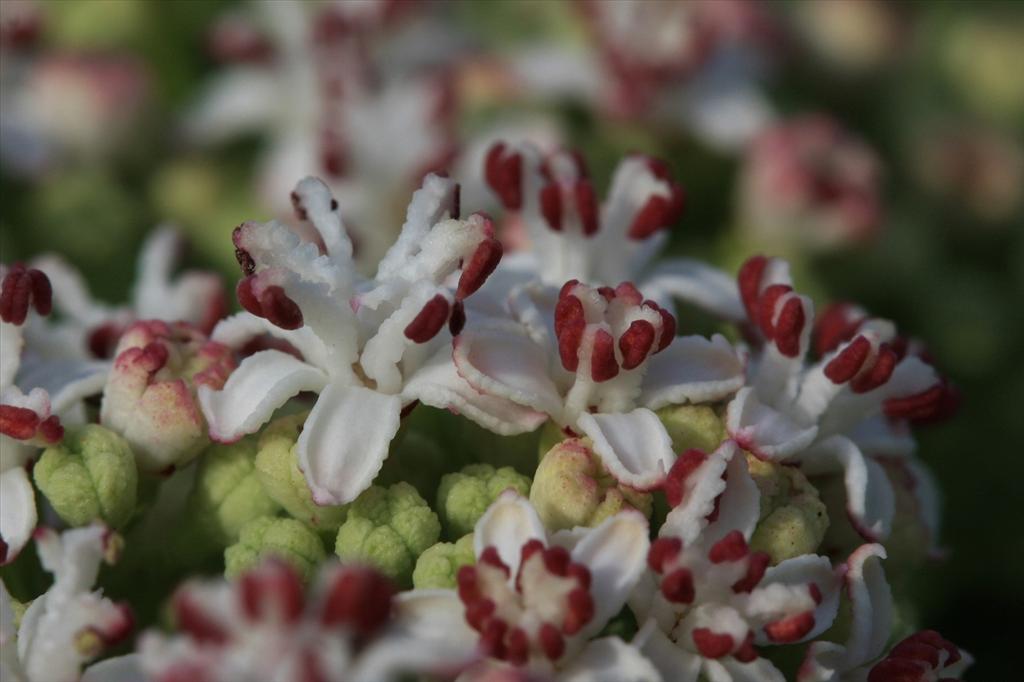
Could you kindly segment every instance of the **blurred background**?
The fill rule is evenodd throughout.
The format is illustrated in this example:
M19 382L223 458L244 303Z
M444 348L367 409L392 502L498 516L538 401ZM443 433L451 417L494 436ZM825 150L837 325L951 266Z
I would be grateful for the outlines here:
M898 323L902 332L920 339L963 396L956 418L919 429L920 454L936 473L945 497L942 522L946 559L914 564L898 585L922 622L977 656L971 680L1014 680L1006 645L1024 607L1020 489L1024 475L1022 402L1024 394L1024 53L1024 3L694 0L677 2L405 2L390 0L348 2L112 0L4 1L0 3L0 261L11 262L56 250L80 267L97 299L120 302L128 297L138 247L150 229L166 220L190 237L189 261L238 278L229 232L244 219L289 218L288 192L300 176L315 173L330 181L364 262L373 262L398 230L409 194L426 171L444 169L463 182L463 210L499 211L482 180L483 155L495 139L527 139L548 150L563 145L579 150L601 195L618 158L634 150L661 156L687 189L687 211L673 232L672 251L708 258L731 271L754 251L790 257L800 286L819 303L847 299Z

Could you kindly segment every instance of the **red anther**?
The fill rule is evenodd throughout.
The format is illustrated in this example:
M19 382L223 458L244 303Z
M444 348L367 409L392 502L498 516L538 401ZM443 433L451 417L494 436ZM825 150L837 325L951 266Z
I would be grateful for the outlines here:
M609 286L599 286L596 290L608 303L615 299L616 295L615 289Z
M568 610L565 616L562 629L568 635L572 635L579 631L584 625L592 619L594 612L594 603L589 591L582 588L576 588L569 593L567 599Z
M871 352L871 344L865 336L859 335L848 345L826 364L824 371L825 376L835 384L841 384L851 381L860 371Z
M704 658L715 659L720 658L730 653L734 646L734 640L730 635L722 633L716 633L708 628L695 628L692 633L692 638L698 650Z
M246 617L252 621L259 621L274 618L282 618L284 622L291 623L298 621L302 614L304 606L304 592L301 580L294 570L287 564L276 562L244 574L239 582L241 604Z
M886 658L873 667L867 677L867 682L926 682L930 671L920 661L897 658ZM944 679L939 682L946 682Z
M506 646L506 660L514 665L522 665L526 663L529 657L529 640L526 633L522 628L516 627L509 632L505 640Z
M743 578L732 585L733 592L738 593L750 593L762 580L771 557L765 552L758 551L750 554L746 573Z
M485 598L481 598L474 601L467 602L463 600L466 605L465 612L465 619L470 626L478 631L482 631L493 615L496 609L496 605L492 600Z
M31 304L40 315L48 315L52 309L52 289L49 281L45 274L35 269L27 269L19 263L11 268L0 285L0 318L4 322L17 325L24 324Z
M0 565L4 565L8 563L9 553L9 545L0 536Z
M115 323L106 323L95 328L88 334L87 341L87 346L91 355L96 358L101 359L108 359L113 355L120 337L123 332L123 328L119 325Z
M561 188L556 182L549 182L540 190L539 195L540 207L542 216L550 228L554 231L559 232L562 228L562 211Z
M672 180L671 171L668 164L662 159L654 157L644 157L644 162L652 174L659 179L663 181L669 182Z
M660 195L654 195L649 197L644 205L636 214L627 232L629 238L635 240L642 240L646 239L659 230L669 227L673 219L673 205L671 197L667 198Z
M574 295L570 294L560 298L555 308L555 330L558 341L560 358L564 368L573 373L578 369L579 359L579 351L586 325L585 315L582 302Z
M550 623L545 623L539 628L538 637L541 649L546 657L550 660L555 661L562 657L565 651L565 640L558 628Z
M940 649L945 650L947 654L947 658L944 665L948 666L957 662L961 659L961 654L958 647L951 642L942 637L937 631L931 630L923 630L909 636L901 643L912 642L928 645ZM894 652L898 649L900 645L894 648Z
M775 332L776 307L779 299L792 291L792 287L781 284L776 284L765 288L758 302L758 314L756 319L760 329L765 337L770 340L774 338Z
M614 340L610 333L602 329L598 329L594 335L591 356L591 377L594 382L601 382L609 380L617 376L619 370L614 351Z
M197 604L188 596L187 592L180 592L174 600L173 605L178 628L187 634L198 643L223 644L229 640L228 632L205 611L203 607Z
M510 572L509 568L501 559L496 547L492 546L488 546L484 550L479 558L478 564L487 565L499 569L508 576Z
M448 323L450 334L454 337L459 335L464 327L466 322L466 316L463 301L457 300L452 304L452 308Z
M9 405L0 405L0 433L17 440L27 440L33 438L40 421L39 416L31 409Z
M814 340L815 352L821 356L836 349L842 343L852 338L856 333L864 319L863 314L858 314L855 305L843 302L838 302L829 305L823 312L817 315L814 332Z
M748 633L740 647L733 653L734 658L741 663L749 663L757 659L759 655L753 644L754 638L752 631L748 631Z
M105 631L99 633L106 646L114 646L126 640L128 636L135 627L135 618L132 609L127 603L121 602L116 605L120 618L109 625Z
M776 643L792 643L799 640L809 633L814 626L815 620L813 611L805 611L765 625L764 630L769 640Z
M287 330L297 329L303 326L303 315L301 310L295 302L289 298L281 286L274 285L266 288L259 297L260 308L266 319L277 326Z
M233 234L236 245L235 252L236 261L240 264L243 275L252 275L255 270L255 262L250 254L244 248L237 246L238 242L238 237L241 227L236 227Z
M494 238L487 238L478 245L467 263L463 265L455 295L456 300L461 301L477 291L486 281L498 265L503 255L503 248L501 242Z
M328 588L321 617L322 624L329 627L343 624L352 628L365 637L383 627L390 617L393 598L396 592L394 584L385 576L373 569L362 567L344 567L335 574Z
M679 604L688 604L692 603L695 597L695 588L691 571L685 568L677 568L666 575L661 583L661 591L663 595L668 601Z
M590 570L585 565L577 563L572 563L568 565L567 576L574 579L575 579L581 588L589 590L591 585L592 578Z
M504 640L508 627L506 622L498 618L492 618L485 623L481 631L480 644L481 652L491 657L499 659L505 659L506 653Z
M152 374L163 368L167 363L169 356L169 351L166 345L160 342L154 341L146 345L141 351L140 356L141 360L140 364L146 371Z
M531 539L521 547L521 554L520 565L523 565L531 556L544 549L544 543L537 539Z
M631 282L626 281L621 283L615 287L615 298L623 300L631 305L640 305L644 302L642 294L636 286ZM655 304L655 309L658 309Z
M622 369L631 370L637 367L647 358L655 339L656 330L652 324L645 320L634 320L627 330L619 337L619 348L623 358Z
M579 280L575 279L572 279L565 282L560 289L559 296L558 298L561 299L569 295L570 295L570 290L579 284Z
M248 312L258 317L265 317L260 302L253 289L254 278L252 276L240 279L236 286L236 295L240 305Z
M446 298L442 294L437 294L427 302L416 316L404 329L404 336L416 343L424 343L435 337L447 322L450 312L450 306Z
M658 346L655 353L659 353L669 346L675 338L677 326L675 317L668 311L658 306L657 310L662 319L662 327Z
M564 547L555 546L544 549L543 558L546 570L554 575L562 577L566 577L571 559L569 553Z
M647 559L648 566L656 573L663 573L668 562L674 560L682 550L682 542L679 538L670 536L656 538L651 545L649 551Z
M313 647L307 646L301 650L299 663L300 675L297 682L331 682L331 678L326 673L321 663L321 659L317 652ZM188 682L194 682L190 677ZM203 679L198 682L205 682Z
M767 257L760 255L749 258L741 267L737 277L739 291L749 319L752 322L757 323L759 319L759 307L761 283L768 261Z
M797 357L800 352L800 339L806 320L803 303L798 297L793 297L785 303L777 319L774 331L774 340L779 352L788 357Z
M816 583L810 583L808 587L809 592L812 598L816 604L820 605L823 600L823 595L820 589Z
M455 183L452 198L452 205L450 211L450 217L454 219L459 219L461 214L461 183ZM493 236L493 231L492 222L489 217L480 212L481 215L485 217L489 231L487 232L488 236Z
M461 600L467 604L474 602L481 598L476 567L468 565L460 567L456 575L457 590Z
M883 405L884 413L890 418L915 419L925 419L933 415L942 401L945 390L941 382L922 392L909 396L897 398L891 398L885 401Z
M578 180L573 189L574 198L584 236L593 236L599 230L599 214L597 198L593 187L588 179Z
M488 152L485 161L485 181L498 196L507 210L519 210L522 205L522 155L515 152L506 155L506 147L505 143L497 142Z
M711 547L708 555L711 562L716 564L726 562L739 561L748 555L749 549L745 539L740 531L734 530L729 533Z
M51 444L56 443L62 440L64 435L64 428L60 422L59 417L55 415L51 415L39 424L38 430L44 441Z
M31 296L34 307L37 313L43 316L49 315L52 310L52 289L51 284L47 276L41 271L37 269L27 269L27 276L29 277L31 288Z
M853 380L850 385L854 393L866 393L885 384L891 376L898 361L896 354L887 344L881 344L876 359L870 370Z
M346 37L354 26L343 13L333 8L328 8L317 13L313 26L313 38L315 43L321 45L327 45Z
M665 492L668 503L673 507L679 506L684 501L687 490L686 482L697 469L703 465L708 458L708 454L696 449L689 449L680 455L674 463L667 475L664 485Z

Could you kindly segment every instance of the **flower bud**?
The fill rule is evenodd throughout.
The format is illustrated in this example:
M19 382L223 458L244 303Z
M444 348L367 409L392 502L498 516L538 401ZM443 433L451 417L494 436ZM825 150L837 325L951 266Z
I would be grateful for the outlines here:
M137 473L134 455L127 442L117 434L99 425L92 424L66 432L63 442L47 449L33 469L33 476L37 486L60 517L71 526L82 526L98 519L113 528L120 528L129 520L135 509L137 497Z
M761 507L759 521L750 542L751 551L762 551L769 554L772 566L795 556L815 553L822 541L829 526L829 516L817 490L796 467L761 461L747 454L749 471L761 494Z
M345 519L346 506L320 506L315 504L304 475L299 468L295 445L308 413L302 413L282 417L270 423L260 435L258 442L258 453L255 458L255 471L263 488L272 500L283 508L288 514L322 532L335 533Z
M601 461L590 448L588 440L572 438L561 442L546 454L538 467L530 493L530 502L549 531L572 528L576 526L595 526L608 517L625 509L636 509L649 518L652 510L652 496L620 484L608 472Z
M442 542L435 544L422 553L416 563L412 577L414 589L454 589L457 585L457 575L461 567L475 564L475 558L472 533L464 536L454 543Z
M141 469L148 472L161 472L187 463L208 444L207 425L196 400L197 386L205 385L218 390L236 365L229 348L209 340L196 328L185 323L168 323L151 320L136 323L129 327L119 341L113 366L105 388L100 416L103 424L122 435L131 445Z
M692 449L696 449L706 452L713 452L727 436L723 422L711 407L704 405L682 405L680 406L670 406L657 410L656 414L664 426L672 441L673 449L677 454Z
M248 438L231 445L213 445L205 451L197 472L195 486L190 496L188 512L194 521L193 527L210 546L221 549L238 540L241 529L249 522L259 517L272 515L278 511L278 505L262 487L254 465L256 454L255 439Z
M437 494L437 510L446 531L449 537L460 537L472 532L478 520L494 500L505 490L511 488L524 496L528 495L530 488L530 479L509 467L495 468L487 464L476 464L465 467L461 471L447 474L442 478Z
M322 542L316 532L308 526L294 519L265 516L249 522L242 528L237 542L225 550L225 575L230 579L256 567L264 559L271 556L279 558L291 564L307 582L326 555Z

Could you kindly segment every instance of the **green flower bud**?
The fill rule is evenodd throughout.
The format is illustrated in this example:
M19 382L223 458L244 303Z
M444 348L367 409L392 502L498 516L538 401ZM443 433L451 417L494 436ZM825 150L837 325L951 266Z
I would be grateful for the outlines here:
M295 445L308 413L302 413L283 417L272 421L260 435L258 442L258 453L255 459L255 468L261 483L268 495L290 515L320 531L333 535L345 519L346 506L320 506L315 504L303 473L299 468Z
M539 463L549 451L564 440L566 436L561 427L553 420L548 420L540 430L540 435L537 453Z
M230 580L258 565L264 559L272 556L286 561L297 569L305 580L309 580L317 567L327 557L322 542L316 532L308 526L294 519L266 516L250 521L241 530L238 542L224 550L225 574Z
M335 551L342 560L366 563L376 567L403 587L410 585L415 561L425 550L438 541L440 534L440 523L437 516L412 486L406 483L399 483L386 488L372 486L359 496L349 507L347 519L338 532Z
M78 429L68 431L61 443L47 449L33 469L33 476L37 486L61 518L71 526L83 526L99 518L110 527L119 528L126 524L134 512L137 499L138 476L133 452L125 439L102 426L91 424Z
M821 543L829 526L829 516L817 490L797 468L759 460L747 454L750 472L761 493L761 507L759 521L750 542L750 549L769 553L773 565L790 558L815 552Z
M214 445L206 449L198 469L195 484L189 500L189 513L194 522L193 526L211 546L220 549L238 540L241 529L249 522L260 517L273 515L278 509L278 504L265 492L255 468L256 448L255 439L246 438L236 443L227 445Z
M473 534L467 534L454 543L440 542L430 547L421 554L416 563L412 578L414 589L432 589L437 588L452 589L456 588L456 577L459 569L463 566L476 564L473 543Z
M690 449L698 449L705 452L713 452L727 436L724 424L714 409L706 405L681 405L662 408L656 412L671 439L675 452L680 453Z
M437 508L448 537L460 537L473 531L477 521L496 498L506 489L512 488L524 496L529 495L530 479L507 466L497 469L487 464L476 464L465 467L461 471L447 474L443 477L437 492Z
M624 509L636 509L649 518L652 510L652 499L650 495L619 484L608 472L601 461L590 448L589 439L574 439L564 440L549 451L538 466L530 493L530 501L548 530L568 529L577 526L595 526L608 517Z

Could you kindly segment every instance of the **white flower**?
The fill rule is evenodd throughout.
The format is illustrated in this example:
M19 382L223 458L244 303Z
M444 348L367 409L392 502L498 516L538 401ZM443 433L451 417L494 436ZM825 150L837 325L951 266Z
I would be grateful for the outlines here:
M683 187L673 181L666 163L654 158L635 154L618 163L606 200L601 205L579 155L565 151L543 154L530 143L508 144L498 142L486 155L484 177L508 210L518 212L528 232L529 251L512 255L503 263L493 286L504 279L506 271L520 281L539 278L548 285L558 286L572 278L588 284L613 286L622 281L635 281L643 292L664 307L670 307L673 296L709 310L728 319L743 319L735 283L724 273L697 260L677 258L649 267L668 240L667 230L679 219L684 207Z
M380 263L375 280L364 280L356 274L352 261L352 247L339 216L339 206L321 181L308 178L299 183L293 195L297 212L316 228L326 248L322 255L316 244L302 241L280 223L246 223L235 231L237 253L246 276L238 285L239 300L250 313L227 319L216 328L212 339L237 348L257 335L268 332L290 343L303 357L269 349L246 358L220 391L200 388L199 397L214 440L231 441L256 431L287 400L303 390L320 393L297 443L300 465L318 504L339 504L351 501L370 484L383 463L405 407L417 400L434 407L451 408L503 434L536 429L545 416L501 399L481 396L458 376L451 360L451 338L446 326L458 331L464 321L463 300L479 288L496 265L502 251L487 220L479 215L457 220L457 184L431 174L413 197L401 235Z
M675 337L675 319L666 309L643 297L636 287L627 282L615 287L592 288L572 280L559 291L535 283L514 289L508 303L512 318L485 317L481 322L474 321L455 339L454 360L460 374L484 395L502 398L544 414L569 431L591 437L593 448L613 476L630 487L646 490L659 486L675 458L668 435L652 410L672 404L721 400L743 386L744 360L721 335L709 340L699 336Z
M843 473L849 517L856 528L867 540L885 539L890 532L894 508L893 490L881 465L872 458L881 455L904 458L922 484L920 501L926 523L933 528L937 521L936 494L922 466L911 457L913 442L906 433L906 420L938 416L948 407L950 390L930 365L908 349L889 321L871 318L850 307L833 308L819 320L817 363L808 362L814 316L811 300L793 291L786 262L759 256L746 261L737 277L754 335L762 340L762 347L753 355L751 384L739 391L727 408L726 426L731 438L760 459L798 464L807 475Z
M880 562L887 557L884 548L876 544L865 544L852 553L840 571L851 606L849 633L843 645L824 640L811 643L797 677L798 682L887 682L893 680L956 680L973 661L970 655L954 646L933 631L922 631L908 637L892 648L883 659L882 654L892 632L893 620L892 595Z
M781 682L784 678L772 663L760 656L755 646L807 641L828 628L835 616L838 603L837 582L827 557L803 555L770 567L768 554L750 551L747 544L759 516L760 496L737 445L728 440L711 455L692 449L680 457L670 474L666 492L673 507L649 552L649 572L642 578L629 603L643 626L633 642L660 670L665 681L695 682L702 673L709 679L736 682Z
M271 682L314 679L326 682L385 682L404 672L429 672L435 669L433 654L424 644L399 632L391 617L394 588L386 578L371 569L334 563L322 566L312 588L307 589L294 569L284 562L270 561L230 582L223 580L188 582L176 592L172 605L180 634L172 635L150 632L142 636L139 648L140 666L152 682L190 679L211 682Z
M113 676L115 664L107 664L81 679L81 667L108 646L118 644L133 628L133 619L126 606L114 603L99 592L91 590L103 561L110 563L116 560L119 539L102 526L94 525L60 533L42 528L36 534L39 556L45 570L54 575L54 582L47 592L34 600L25 612L18 628L14 629L12 605L6 589L0 582L0 667L4 678L24 682L67 682L130 679ZM99 676L105 670L112 674Z
M649 545L646 520L637 512L624 512L608 518L598 528L559 532L549 537L531 505L512 490L504 492L476 524L474 541L477 564L460 569L457 590L415 590L398 597L398 611L412 634L428 642L447 643L446 653L454 646L470 666L459 680L479 680L507 666L563 681L584 682L611 681L637 682L658 680L658 673L635 649L616 637L593 639L624 604L644 568L644 559Z

